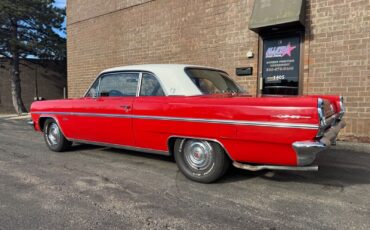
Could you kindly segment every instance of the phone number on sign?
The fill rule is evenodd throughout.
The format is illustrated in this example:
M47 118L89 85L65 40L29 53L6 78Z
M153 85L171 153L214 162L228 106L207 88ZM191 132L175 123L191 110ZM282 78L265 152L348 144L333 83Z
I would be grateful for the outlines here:
M274 75L276 76L267 77L266 80L269 81L273 81L282 80L286 79L285 75Z

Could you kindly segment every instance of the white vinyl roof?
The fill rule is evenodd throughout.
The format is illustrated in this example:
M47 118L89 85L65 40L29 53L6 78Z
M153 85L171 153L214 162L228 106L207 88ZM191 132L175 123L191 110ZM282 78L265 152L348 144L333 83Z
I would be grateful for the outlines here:
M119 71L145 71L153 73L157 77L161 84L166 95L185 95L183 96L201 95L202 94L185 72L185 68L191 68L189 67L198 68L202 68L218 70L210 67L191 65L181 64L148 64L146 65L135 65L118 67L107 69L101 72L101 74L104 73Z

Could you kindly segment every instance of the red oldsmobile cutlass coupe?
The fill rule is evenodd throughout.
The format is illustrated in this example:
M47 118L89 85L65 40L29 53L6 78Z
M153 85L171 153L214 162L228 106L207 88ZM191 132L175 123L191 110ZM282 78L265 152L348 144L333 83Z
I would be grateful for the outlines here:
M252 97L244 93L241 89L224 71L212 68L188 65L136 65L109 69L102 72L93 83L83 98L34 102L31 107L32 124L36 131L42 131L47 145L52 151L63 151L69 148L73 142L94 144L174 156L180 170L187 177L195 181L207 183L217 180L225 173L231 162L236 167L254 171L262 169L303 170L317 170L318 166L312 165L318 153L334 143L340 130L345 124L343 120L344 108L342 97L336 96L260 97Z

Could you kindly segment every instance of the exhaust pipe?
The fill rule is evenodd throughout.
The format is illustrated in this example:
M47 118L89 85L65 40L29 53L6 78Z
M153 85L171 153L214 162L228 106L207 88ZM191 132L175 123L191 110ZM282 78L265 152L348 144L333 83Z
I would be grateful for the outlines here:
M252 171L258 171L266 169L277 170L300 171L318 171L318 167L317 165L311 166L288 166L270 165L253 165L245 164L234 161L233 164L234 167L245 170Z

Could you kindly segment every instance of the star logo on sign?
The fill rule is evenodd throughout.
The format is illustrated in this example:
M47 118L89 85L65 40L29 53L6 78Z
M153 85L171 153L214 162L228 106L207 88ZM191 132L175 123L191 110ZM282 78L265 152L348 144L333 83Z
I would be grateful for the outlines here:
M291 45L289 42L288 45L287 45L285 50L282 55L283 58L286 54L287 55L290 57L291 56L291 52L297 47L295 46L291 46Z

